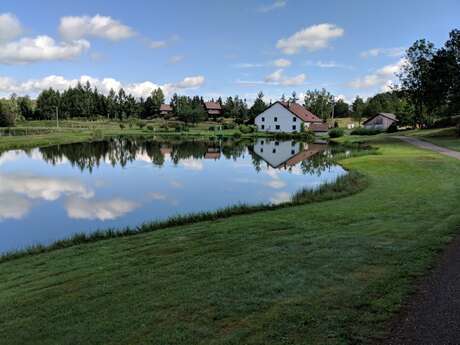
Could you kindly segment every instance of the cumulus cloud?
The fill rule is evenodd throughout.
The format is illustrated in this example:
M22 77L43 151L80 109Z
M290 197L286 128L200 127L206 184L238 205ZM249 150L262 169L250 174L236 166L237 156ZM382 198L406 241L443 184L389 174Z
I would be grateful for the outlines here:
M287 4L287 0L276 0L272 3L267 5L261 6L258 9L258 11L264 13L279 9L284 8Z
M303 84L306 78L305 74L303 74L303 73L293 77L285 77L283 69L279 69L274 72L266 77L265 78L265 82L268 83L278 85L288 86L299 85Z
M333 24L324 23L322 24L314 25L303 29L295 33L291 36L287 38L283 38L278 41L276 46L287 54L293 54L297 53L301 50L304 49L311 52L326 48L329 46L329 42L344 35L344 29L341 28Z
M9 64L25 64L39 61L60 60L68 60L76 57L80 55L90 47L90 43L85 40L78 40L70 42L66 42L56 43L55 40L48 36L39 36L35 38L23 38L17 41L0 44L0 63Z
M273 64L277 67L282 68L289 67L291 65L291 61L287 59L282 58L274 61Z
M23 30L21 25L19 21L16 16L10 13L4 13L0 15L0 42L4 42L9 41L16 38L21 34Z
M102 201L81 199L79 198L71 197L66 202L65 206L68 216L73 219L80 219L93 220L95 219L103 221L116 219L130 212L139 207L137 203L127 200L116 198Z
M276 193L270 198L270 202L273 204L279 204L290 201L291 199L289 193L285 192L278 192L280 193Z
M380 87L384 91L388 91L392 85L395 75L399 72L405 61L404 59L400 59L397 63L393 64L387 65L377 70L373 73L364 76L356 79L348 83L349 87L357 89L364 89L374 87Z
M156 49L164 48L172 44L180 39L181 38L177 35L174 35L169 38L170 39L162 40L151 40L147 39L145 40L149 48Z
M176 83L167 83L162 85L147 81L136 83L123 83L113 78L104 78L100 79L89 76L84 76L74 79L67 79L62 76L52 75L39 79L31 79L23 82L19 82L11 78L5 77L0 77L0 93L8 94L12 93L23 94L37 94L42 91L51 88L62 91L71 87L75 87L79 82L83 84L89 81L93 87L97 87L99 91L105 94L109 93L111 89L117 91L121 88L124 88L126 92L136 97L147 97L155 89L159 87L162 88L166 96L178 91L197 88L204 84L205 80L204 76L195 76L187 77Z
M176 64L181 62L182 60L183 62L184 56L180 55L174 55L176 56L172 56L169 60L169 63L172 64Z
M107 39L113 41L118 41L132 37L137 33L131 28L108 16L97 15L92 17L86 16L72 16L62 17L60 21L59 31L62 37L67 40L76 40L90 36Z
M403 47L398 47L394 48L374 48L363 52L359 55L363 58L375 57L379 56L398 57L402 56L404 54L405 48Z
M0 195L0 205L2 205L0 209L0 221L7 219L22 219L29 211L31 207L31 203L25 198L15 195L8 194L8 195Z

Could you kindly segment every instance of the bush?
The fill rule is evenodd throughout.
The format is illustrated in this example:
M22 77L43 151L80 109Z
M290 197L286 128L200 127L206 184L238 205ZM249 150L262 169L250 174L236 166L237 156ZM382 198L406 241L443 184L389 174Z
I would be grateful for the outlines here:
M147 125L147 127L146 128L150 131L154 131L154 126L152 125Z
M210 131L215 131L215 126L211 126L207 129Z
M362 127L356 129L351 132L351 135L376 135L382 133L382 131L378 129L370 129Z
M394 124L393 122L387 130L387 133L393 133L398 132L398 127L396 123L394 121Z
M222 128L225 130L230 129L230 130L235 129L236 125L232 123L226 123L228 124L223 124Z
M141 129L143 129L146 125L146 123L142 121L139 121L138 123L138 127Z
M344 134L344 133L343 129L339 128L334 128L330 130L329 131L329 137L332 138L338 138L343 136Z
M241 138L241 133L237 132L236 131L233 135L234 138Z
M3 106L0 102L0 127L14 127L15 125L15 116L13 112L7 107Z
M240 132L244 134L246 134L253 133L255 130L255 128L251 126L244 125L240 125L239 128Z
M125 125L122 123L119 124L120 129L123 129L121 130L125 129Z

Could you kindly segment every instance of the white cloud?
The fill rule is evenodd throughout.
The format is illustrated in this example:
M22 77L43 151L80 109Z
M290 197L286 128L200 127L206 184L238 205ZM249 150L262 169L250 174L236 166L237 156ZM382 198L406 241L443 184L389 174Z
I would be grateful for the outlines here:
M17 194L26 196L31 199L42 199L48 201L55 201L63 195L77 195L82 198L93 198L94 192L86 187L78 181L72 179L62 178L57 178L22 175L0 174L0 178L2 182L0 186L0 194Z
M288 77L284 76L284 74L283 69L279 69L269 75L265 78L265 82L271 84L287 86L299 85L303 84L306 78L305 74L303 74L303 73L293 77Z
M116 219L130 212L139 207L137 203L127 200L117 198L101 201L80 199L71 197L66 202L65 206L69 217L73 219L82 219L93 220L95 219L103 221Z
M233 65L237 68L245 69L250 68L257 68L266 66L265 64L255 63L241 63Z
M185 56L179 55L174 55L176 56L172 56L169 60L169 63L172 64L176 64L182 61L183 61L184 57Z
M195 76L187 77L176 83L168 83L161 85L148 81L137 83L124 83L112 78L106 78L100 79L89 76L82 76L77 79L67 79L62 76L53 75L38 79L33 79L22 82L19 82L11 78L5 77L0 77L0 93L9 94L13 93L22 94L37 94L46 89L53 88L60 91L76 86L78 82L83 83L90 82L93 87L97 87L101 93L108 94L111 89L117 91L121 88L124 88L126 92L131 94L136 97L147 97L155 89L159 87L162 88L166 96L178 91L197 88L204 84L205 80L204 76Z
M290 201L291 199L289 193L285 192L278 192L280 193L276 193L271 199L270 197L270 202L273 204L279 204Z
M202 161L194 159L182 159L184 160L180 160L179 165L183 166L185 170L198 171L202 171L204 167Z
M0 205L2 205L0 209L0 221L7 219L21 219L29 212L31 205L30 201L22 197L15 195L0 195Z
M291 65L291 61L287 59L282 58L274 61L273 64L277 67L282 68L289 67Z
M327 48L331 40L343 36L345 30L335 25L325 23L323 24L314 25L303 29L295 33L291 37L280 39L277 43L277 47L287 54L294 54L299 52L300 50L305 49L310 52L316 51L322 49Z
M58 44L50 36L38 36L35 38L23 38L17 41L0 44L0 63L9 64L22 64L50 60L68 60L76 57L80 55L90 47L90 43L85 40L80 40L69 42L62 42Z
M149 45L151 48L156 49L163 48L167 46L167 42L165 41L151 41Z
M10 13L4 13L0 15L0 42L4 42L9 41L18 37L23 31L22 27L19 21L16 16Z
M287 0L276 0L271 4L270 4L262 6L259 7L258 11L264 13L268 12L285 7L287 3Z
M383 55L383 56L394 57L399 57L403 55L406 48L402 47L397 47L395 48L374 48L363 52L359 55L363 58L375 57Z
M75 40L90 36L102 38L113 41L117 41L129 38L136 34L134 30L128 26L123 24L122 23L107 16L96 15L92 17L86 16L72 16L62 17L60 21L59 31L62 37L68 40Z
M405 62L405 59L400 59L397 63L393 64L387 65L377 70L373 73L364 76L356 79L348 83L348 86L357 89L364 89L374 87L380 87L384 91L388 91L393 82L396 73L398 73Z
M156 49L164 48L172 44L180 39L181 38L177 35L174 35L169 38L170 39L164 40L148 40L147 38L146 42L149 48Z
M336 61L323 61L319 60L317 61L307 60L305 63L305 65L310 66L314 66L322 68L338 68L349 69L353 69L353 67L351 66L335 62Z

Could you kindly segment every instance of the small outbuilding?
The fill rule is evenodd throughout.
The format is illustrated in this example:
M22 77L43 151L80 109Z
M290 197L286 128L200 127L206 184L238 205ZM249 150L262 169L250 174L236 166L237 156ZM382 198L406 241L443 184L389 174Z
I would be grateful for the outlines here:
M364 128L370 129L383 130L383 131L388 129L393 123L397 123L398 121L396 115L395 115L391 113L378 113L378 114L366 120L363 124Z
M171 105L167 104L161 104L160 107L160 115L169 115L173 113L173 107Z

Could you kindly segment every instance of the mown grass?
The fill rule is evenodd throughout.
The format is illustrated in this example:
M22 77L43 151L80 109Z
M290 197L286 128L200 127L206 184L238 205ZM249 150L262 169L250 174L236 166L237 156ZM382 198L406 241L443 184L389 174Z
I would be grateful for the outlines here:
M200 222L137 235L93 242L0 263L0 340L6 344L338 344L355 344L368 343L385 335L387 319L391 318L411 291L414 280L425 272L441 249L459 230L460 162L383 137L373 139L382 154L344 159L343 166L366 176L368 187L359 193L343 198Z

